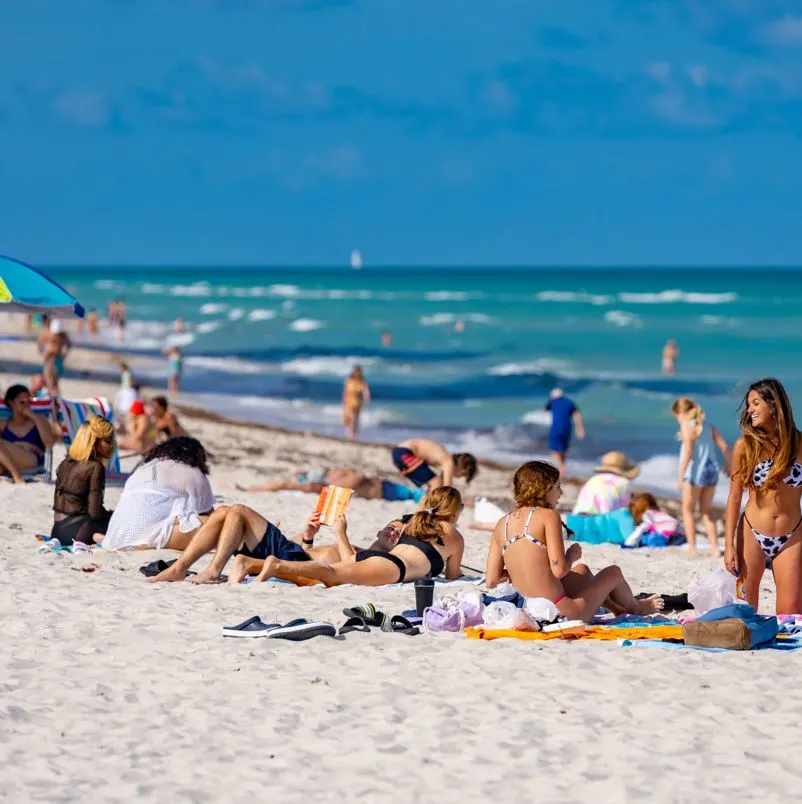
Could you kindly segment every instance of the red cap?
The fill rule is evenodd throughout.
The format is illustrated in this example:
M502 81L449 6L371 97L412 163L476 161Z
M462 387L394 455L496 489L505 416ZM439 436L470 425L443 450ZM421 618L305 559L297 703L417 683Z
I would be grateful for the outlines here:
M137 416L145 414L145 406L143 400L135 400L131 405L129 412L132 415Z

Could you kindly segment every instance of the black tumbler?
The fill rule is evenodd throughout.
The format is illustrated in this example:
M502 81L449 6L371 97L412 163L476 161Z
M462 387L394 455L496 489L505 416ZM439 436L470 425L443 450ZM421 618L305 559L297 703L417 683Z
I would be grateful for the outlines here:
M432 606L433 602L434 586L434 580L430 578L426 578L415 581L415 589L416 611L418 616L422 616L425 608Z

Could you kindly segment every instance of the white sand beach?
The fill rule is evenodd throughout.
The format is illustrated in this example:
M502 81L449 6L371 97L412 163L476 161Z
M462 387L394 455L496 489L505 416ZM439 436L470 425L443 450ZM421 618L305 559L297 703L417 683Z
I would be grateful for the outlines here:
M0 480L0 611L4 612L0 656L0 798L7 801L370 801L704 802L738 800L782 801L800 788L802 697L796 686L801 654L773 652L716 654L624 647L612 642L475 642L460 634L408 636L377 631L300 642L223 639L220 630L258 613L266 623L317 617L341 626L343 607L370 601L391 615L414 606L414 589L300 588L277 583L196 587L190 584L150 585L137 568L170 552L38 554L34 534L50 532L53 487L40 482L18 487ZM354 464L393 477L387 449L182 415L183 424L214 453L211 480L222 501L245 501L292 534L316 500L304 494L246 494L236 487L281 478L309 464ZM584 547L584 559L594 569L618 562L635 590L685 592L691 576L720 566L710 558L689 559L679 551ZM354 499L348 512L353 543L362 545L405 505ZM509 498L510 471L484 467L470 490L501 502ZM488 534L470 529L465 513L466 565L484 567ZM64 392L74 398L114 390L79 381L65 381ZM767 576L762 609L771 611L774 587ZM121 492L110 488L106 505L113 507ZM75 571L96 564L94 573Z

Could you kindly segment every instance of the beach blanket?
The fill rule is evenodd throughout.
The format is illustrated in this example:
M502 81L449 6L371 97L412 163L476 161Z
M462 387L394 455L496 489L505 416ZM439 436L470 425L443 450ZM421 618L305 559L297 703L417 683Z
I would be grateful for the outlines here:
M609 641L638 640L682 639L682 626L659 623L651 626L641 625L628 627L624 626L597 626L589 625L583 632L574 634L567 634L559 632L547 633L506 629L487 629L480 626L469 628L464 631L469 639L490 640L509 638L530 641L560 639L585 639Z
M617 644L622 647L641 647L658 648L666 650L674 650L678 649L719 653L723 652L734 653L730 648L716 648L684 645L684 642L666 641L659 639L640 639L636 641L629 639L620 639ZM749 652L759 650L769 650L792 651L802 648L802 637L794 636L788 636L780 634L772 641L755 646ZM745 651L736 651L742 653Z

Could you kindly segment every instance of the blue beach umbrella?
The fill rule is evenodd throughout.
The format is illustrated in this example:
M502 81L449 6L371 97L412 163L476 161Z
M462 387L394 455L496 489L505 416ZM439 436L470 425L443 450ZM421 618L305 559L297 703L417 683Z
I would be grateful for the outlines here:
M0 256L0 312L40 313L41 312L54 313L64 316L84 317L85 311L75 298L57 283L37 269L12 258Z

